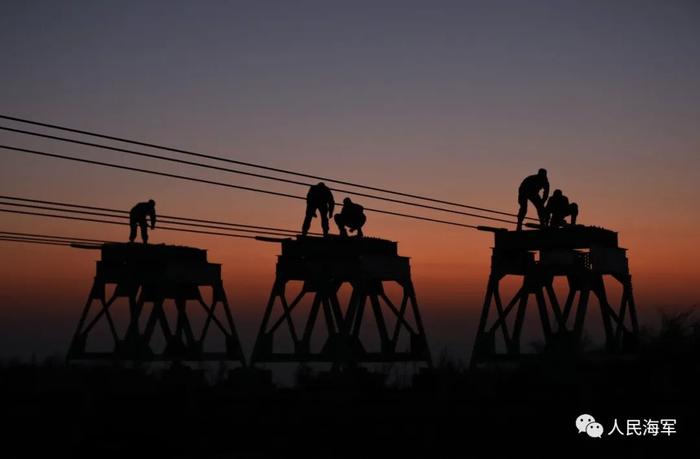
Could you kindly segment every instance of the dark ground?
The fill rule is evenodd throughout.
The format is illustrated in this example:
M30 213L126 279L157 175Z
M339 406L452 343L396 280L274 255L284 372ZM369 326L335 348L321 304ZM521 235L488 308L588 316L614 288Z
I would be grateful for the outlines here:
M211 383L198 372L181 366L159 373L116 368L73 367L60 364L3 364L0 370L0 403L3 420L1 457L264 457L424 457L429 458L452 457L695 457L700 443L700 344L698 328L688 328L682 323L666 323L658 334L647 338L640 351L632 356L605 357L592 354L577 359L543 358L508 369L495 368L467 371L442 361L434 371L416 376L411 387L390 387L377 374L358 371L340 376L299 371L295 388L277 388L268 383L266 372L235 370ZM624 431L626 419L677 419L677 434L629 437L609 433L616 417ZM591 438L575 429L574 420L582 413L593 415L605 428L603 438Z

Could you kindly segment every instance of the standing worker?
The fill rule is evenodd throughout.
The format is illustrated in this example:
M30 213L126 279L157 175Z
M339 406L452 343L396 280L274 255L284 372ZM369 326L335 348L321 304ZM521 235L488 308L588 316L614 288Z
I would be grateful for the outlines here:
M575 203L570 203L568 198L564 195L561 190L557 189L553 193L549 199L545 208L548 227L556 228L568 225L564 218L571 216L571 220L570 225L576 225L576 221L578 214L578 205Z
M334 219L340 231L340 236L347 237L346 227L351 231L357 231L357 237L363 237L362 226L366 223L366 218L363 207L361 205L353 203L348 197L343 200L343 206L342 211L338 214L336 214Z
M136 237L137 225L140 227L141 235L144 244L148 243L148 232L147 217L150 217L150 226L152 230L155 228L156 220L155 205L155 201L151 199L147 202L142 202L135 205L130 212L130 230L129 241L133 243Z
M305 217L302 227L302 236L306 236L310 227L312 218L316 218L316 210L320 214L323 233L324 237L328 235L329 228L328 219L333 216L333 212L335 204L331 190L322 182L311 186L307 194L306 200L307 202Z
M518 198L519 210L517 218L517 231L522 230L523 221L527 213L527 206L528 200L532 202L538 213L541 227L546 227L546 214L544 205L549 195L549 184L546 169L541 168L536 175L532 175L525 178L520 185L518 192ZM544 192L540 197L540 191Z

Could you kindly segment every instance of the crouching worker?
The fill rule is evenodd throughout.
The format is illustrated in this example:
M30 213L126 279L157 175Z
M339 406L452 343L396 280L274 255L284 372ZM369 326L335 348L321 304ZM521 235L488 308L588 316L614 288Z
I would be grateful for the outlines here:
M546 205L545 209L548 221L548 225L553 228L567 226L566 217L571 217L570 225L575 225L579 210L577 203L570 203L567 197L563 194L561 190L558 189L553 192Z
M354 203L348 198L343 199L343 207L341 212L335 215L334 220L338 227L342 237L347 237L348 235L346 228L352 232L357 230L357 237L363 237L362 228L366 221L366 217L362 206Z

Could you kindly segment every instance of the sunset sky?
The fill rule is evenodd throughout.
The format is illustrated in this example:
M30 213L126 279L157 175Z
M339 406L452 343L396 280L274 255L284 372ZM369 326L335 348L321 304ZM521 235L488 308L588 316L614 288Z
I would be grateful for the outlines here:
M560 188L581 207L579 222L619 230L621 246L628 248L641 324L656 325L659 311L690 307L699 301L700 264L698 196L700 189L700 3L693 1L496 1L102 2L3 1L0 7L0 108L2 114L58 124L510 212L517 212L517 188L522 178L546 166L553 189ZM301 226L305 206L299 201L36 157L0 149L0 194L124 209L153 197L160 213L296 229ZM444 349L462 359L470 352L488 273L492 237L489 233L369 213L365 234L399 241L399 253L411 257L413 277L434 355ZM91 283L98 252L0 241L0 357L64 354ZM225 286L248 353L273 281L276 244L155 230L150 241L208 248L209 260L223 264ZM26 147L304 195L305 188L261 181L0 132L0 144ZM0 231L21 231L126 241L128 228L0 214ZM485 221L357 198L362 204L473 224L490 224ZM1 126L28 127L0 119Z

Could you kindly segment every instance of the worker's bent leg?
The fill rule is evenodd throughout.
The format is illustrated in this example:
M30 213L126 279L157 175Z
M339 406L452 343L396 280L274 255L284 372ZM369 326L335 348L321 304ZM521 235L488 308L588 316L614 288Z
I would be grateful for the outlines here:
M328 234L329 230L329 226L327 210L325 209L318 209L319 212L321 217L321 224L323 232L324 237L329 235Z
M555 217L553 213L546 210L546 208L545 208L543 216L544 220L544 225L542 226L549 227L555 226Z
M517 217L517 229L518 231L522 230L522 224L527 212L527 198L519 194L518 199L519 209Z
M540 220L540 226L543 228L547 226L547 213L544 205L544 201L538 194L529 198L531 200L537 211L539 222Z
M549 225L552 228L556 228L565 226L565 216L564 216L559 213L553 213L550 220Z
M310 227L312 217L307 214L304 219L302 227L302 236L306 236Z
M337 226L338 226L339 232L341 236L347 236L347 232L345 228L345 224L344 219L341 214L337 214L334 216L334 220Z
M363 214L360 219L359 224L356 228L357 232L357 237L363 237L362 227L363 227L366 222L366 216Z
M137 223L133 221L130 221L130 227L129 242L134 242L137 232Z
M569 211L571 216L571 226L576 225L576 221L578 216L579 211L577 203L571 203L569 207Z
M315 213L315 209L314 209L309 206L307 206L305 216L302 227L302 236L306 236L310 227L311 223L311 221Z
M144 244L148 243L148 228L146 222L144 221L139 224L141 233L141 236Z

